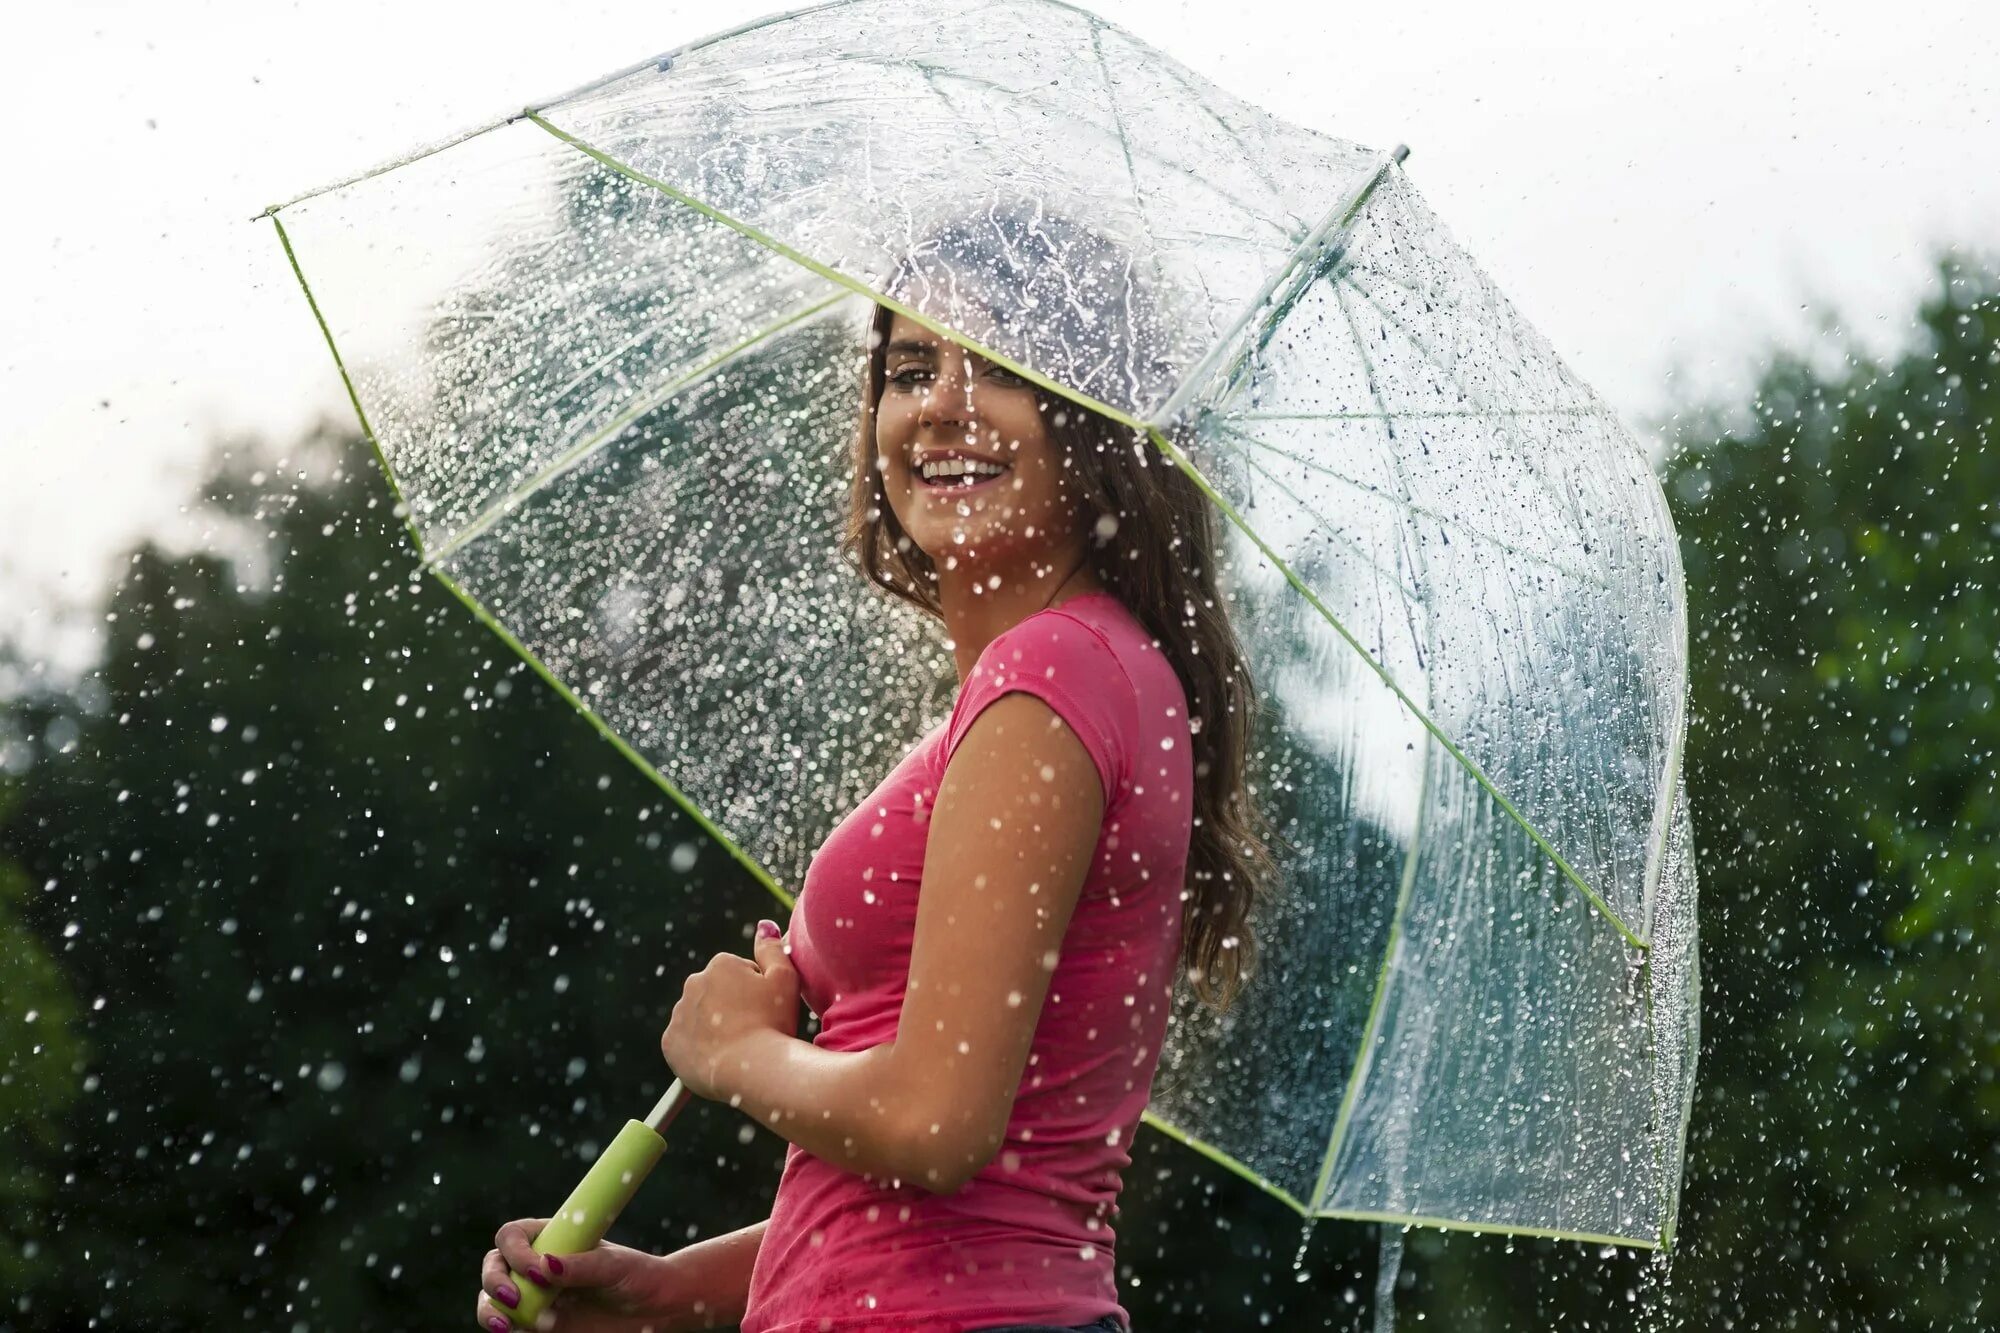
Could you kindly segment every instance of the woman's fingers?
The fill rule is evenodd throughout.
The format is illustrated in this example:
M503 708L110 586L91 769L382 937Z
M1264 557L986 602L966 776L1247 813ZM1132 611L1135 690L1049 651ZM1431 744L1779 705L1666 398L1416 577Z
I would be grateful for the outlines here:
M520 1295L513 1273L517 1272L548 1285L541 1258L532 1248L532 1242L546 1226L547 1219L530 1218L511 1221L500 1227L495 1237L495 1248L487 1252L481 1267L482 1294L476 1306L476 1322L489 1333L501 1333L514 1327L506 1312L519 1307Z
M531 1241L546 1227L547 1219L521 1219L504 1224L496 1234L495 1243L500 1259L506 1267L543 1287L552 1287L543 1258L533 1250ZM500 1277L508 1278L504 1270Z
M496 1248L488 1251L481 1268L481 1284L483 1291L499 1303L514 1309L518 1304L518 1291L508 1271L508 1265Z
M506 1265L536 1285L547 1288L551 1285L542 1255L535 1254L532 1242L548 1224L546 1217L523 1217L505 1224L494 1236L494 1245Z
M480 1328L488 1333L507 1333L515 1327L505 1313L495 1304L490 1296L483 1295L477 1303L475 1319Z
M488 1333L506 1333L515 1326L500 1307L505 1306L509 1311L518 1307L520 1294L498 1249L488 1251L482 1264L481 1275L482 1295L476 1306L476 1323Z

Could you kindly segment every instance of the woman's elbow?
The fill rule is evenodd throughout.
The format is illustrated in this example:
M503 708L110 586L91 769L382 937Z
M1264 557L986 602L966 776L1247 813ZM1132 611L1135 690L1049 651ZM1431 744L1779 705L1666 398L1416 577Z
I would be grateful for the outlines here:
M985 1129L953 1135L937 1120L919 1126L911 1137L909 1154L913 1169L907 1179L935 1195L946 1196L955 1194L995 1157L1004 1138L1004 1130Z

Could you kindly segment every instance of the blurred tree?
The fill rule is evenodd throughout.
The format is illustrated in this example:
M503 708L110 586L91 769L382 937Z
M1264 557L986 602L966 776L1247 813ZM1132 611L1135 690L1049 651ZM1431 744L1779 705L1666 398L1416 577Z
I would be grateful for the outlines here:
M1695 712L1690 741L1708 953L1706 1091L1696 1120L1687 1237L1674 1282L1693 1321L1777 1328L1798 1311L1839 1312L1839 1327L1991 1327L2000 1150L2000 974L1989 955L2000 879L2000 713L2000 561L2000 270L1946 256L1916 320L1914 344L1884 364L1859 359L1833 372L1786 356L1764 376L1746 423L1694 431L1666 478L1679 514L1691 592Z
M245 451L218 465L204 504L259 536L241 570L268 572L262 587L214 555L138 551L112 596L99 708L66 697L14 703L31 756L0 836L40 890L24 906L32 934L5 956L14 975L35 979L33 940L54 953L73 997L104 997L78 1024L95 1051L84 1098L65 1122L50 1095L24 1137L8 1136L5 1178L67 1181L37 1212L48 1235L18 1311L0 1310L0 1327L405 1328L471 1316L478 1263L499 1221L552 1208L617 1125L648 1108L669 1080L656 1040L682 980L719 948L740 948L771 901L435 581L410 582L406 540L364 447L319 435L267 473ZM672 1167L620 1226L662 1249L763 1216L775 1185L780 1141L766 1133L752 1149L741 1117L688 1115ZM84 1062L29 1052L11 1024L1 1066L43 1079ZM59 992L39 1006L51 1033L70 1008Z
M90 1050L78 1034L78 1001L44 941L25 927L24 910L31 893L26 873L0 850L0 1027L0 1143L23 1149L0 1155L0 1282L16 1292L25 1288L32 1271L49 1263L50 1229L46 1223L59 1190L59 1176L50 1164L56 1156L63 1118L77 1098L93 1086L86 1074ZM19 799L19 785L9 772L8 758L27 753L24 739L0 729L0 828Z

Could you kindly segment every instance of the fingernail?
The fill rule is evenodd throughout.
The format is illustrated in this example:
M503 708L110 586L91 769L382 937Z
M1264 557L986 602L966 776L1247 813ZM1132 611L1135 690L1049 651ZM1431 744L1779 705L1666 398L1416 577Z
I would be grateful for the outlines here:
M558 1276L562 1275L566 1269L558 1256L547 1256L545 1260L551 1272Z
M783 933L774 921L767 920L760 920L757 927L757 938L777 938Z
M495 1333L509 1333L509 1326L506 1320L497 1315L489 1318L487 1322L490 1329Z
M532 1267L524 1274L539 1286L546 1288L550 1285L546 1277L538 1267Z
M499 1300L510 1308L517 1308L519 1303L519 1291L511 1283L503 1282L496 1287L495 1294Z

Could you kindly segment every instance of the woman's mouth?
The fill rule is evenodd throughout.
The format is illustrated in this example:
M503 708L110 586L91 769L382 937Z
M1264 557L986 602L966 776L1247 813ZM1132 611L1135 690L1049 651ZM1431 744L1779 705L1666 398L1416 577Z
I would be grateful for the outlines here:
M967 472L939 477L936 481L927 480L919 473L911 474L918 489L942 496L957 496L988 488L994 483L1005 479L1011 472L1011 467L1006 467L997 473L979 472Z

